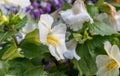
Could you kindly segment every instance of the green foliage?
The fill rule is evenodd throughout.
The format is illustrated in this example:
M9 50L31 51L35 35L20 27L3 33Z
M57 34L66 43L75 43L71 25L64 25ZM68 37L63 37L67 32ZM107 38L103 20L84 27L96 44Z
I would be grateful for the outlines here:
M24 53L25 57L31 58L36 57L44 53L45 53L49 52L47 46L40 44L38 36L38 30L37 29L32 32L28 33L23 41L21 42L20 47L21 48L23 53Z
M47 74L48 73L44 72L44 67L40 66L36 67L35 67L24 72L23 76L47 76Z
M71 5L64 2L61 4L63 5L62 8L63 6L62 10L66 10L71 8Z
M6 62L2 61L0 61L0 76L5 76L6 73L8 69L8 64Z
M0 32L0 42L4 41L5 40L12 35L17 34L13 31L8 31L4 32Z
M21 29L24 25L25 27L26 22L27 24L28 18L26 15L23 19L19 20L19 23L15 24L14 27L16 29Z
M89 40L88 40L83 44L78 44L76 50L78 54L81 58L79 61L75 60L73 60L74 66L76 68L79 70L79 76L83 76L83 75L87 76L91 76L95 75L97 70L95 61L97 60L95 60L97 55L102 54L106 54L103 47L104 47L103 43L105 43L103 42L107 40L110 41L114 39L114 38L108 36L104 37L97 35L99 36L94 36L93 39Z
M103 22L97 21L96 20L93 24L89 25L89 27L91 34L96 35L101 35L102 36L107 35L111 35L117 33L116 30L112 29L113 28L109 26Z
M99 10L98 9L95 5L91 3L92 4L88 4L87 6L87 10L91 17L93 18L98 15Z

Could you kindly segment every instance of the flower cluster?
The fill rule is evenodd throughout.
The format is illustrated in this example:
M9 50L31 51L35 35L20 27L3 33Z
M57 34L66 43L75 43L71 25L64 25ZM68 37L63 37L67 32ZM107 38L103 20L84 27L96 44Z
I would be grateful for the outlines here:
M59 73L62 76L115 76L119 76L120 60L120 48L119 50L120 44L120 8L119 4L120 0L107 1L105 0L30 0L32 1L26 0L0 0L0 57L0 76L10 76L14 75L27 76L58 76ZM35 19L31 19L31 15L33 18Z

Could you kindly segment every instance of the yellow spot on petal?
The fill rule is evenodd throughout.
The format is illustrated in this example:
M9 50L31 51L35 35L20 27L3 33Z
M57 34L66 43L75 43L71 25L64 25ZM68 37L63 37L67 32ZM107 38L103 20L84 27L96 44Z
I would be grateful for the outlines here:
M59 39L57 37L50 35L47 36L47 41L49 44L58 45L59 43Z
M113 60L111 61L107 64L106 68L109 70L113 69L113 68L118 66L117 62Z

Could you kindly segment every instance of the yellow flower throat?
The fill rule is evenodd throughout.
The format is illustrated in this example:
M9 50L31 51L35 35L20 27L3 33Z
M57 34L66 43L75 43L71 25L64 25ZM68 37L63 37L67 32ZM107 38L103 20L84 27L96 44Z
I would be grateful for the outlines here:
M47 36L47 41L49 44L58 45L59 41L59 39L57 37L50 35Z
M107 65L107 69L109 70L113 69L113 68L118 66L117 62L114 60L110 61Z

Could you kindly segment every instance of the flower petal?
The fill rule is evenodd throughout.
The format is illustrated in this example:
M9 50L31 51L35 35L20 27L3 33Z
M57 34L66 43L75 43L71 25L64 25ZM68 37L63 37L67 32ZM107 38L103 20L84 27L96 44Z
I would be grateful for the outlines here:
M105 55L99 55L96 57L96 61L97 67L98 69L106 65L107 65L108 62L112 60L109 56Z
M120 67L120 51L117 45L113 45L111 49L111 55L114 60L115 58L115 60L119 65Z
M27 34L27 33L31 32L36 29L37 25L37 24L30 21L28 21L24 27L23 27L21 31Z
M15 7L20 6L22 8L24 8L30 5L30 3L31 5L30 0L5 0L5 3L13 6L17 6Z
M99 70L98 68L98 72L95 74L98 76L118 76L119 74L119 68L118 67L116 68L111 69L113 70L108 71L104 65L103 68L102 66Z
M56 58L56 60L60 60L60 56L59 58L58 54L56 54L57 52L56 53L56 48L52 45L48 45L50 53L52 53L50 54Z
M67 50L64 54L65 57L69 59L73 59L74 56L77 60L80 60L80 58L77 54L75 50L76 50L76 48L77 42L73 39L71 40L70 41L66 43L67 47Z
M65 24L60 23L60 24L53 27L52 31L52 35L53 35L61 40L65 41L65 39L66 29L67 29Z
M46 40L48 33L52 32L51 31L51 27L53 22L53 20L52 16L51 16L47 14L43 14L42 16L41 14L41 17L39 21L38 26L40 37L40 41L43 43L47 43L47 40Z
M112 47L109 41L105 41L107 42L104 42L104 48L108 55L111 56L111 47Z
M58 60L62 60L65 59L63 55L64 51L63 50L64 45L62 48L58 46L50 45L48 45L50 53L52 53L50 54L56 58L56 60L60 61Z

